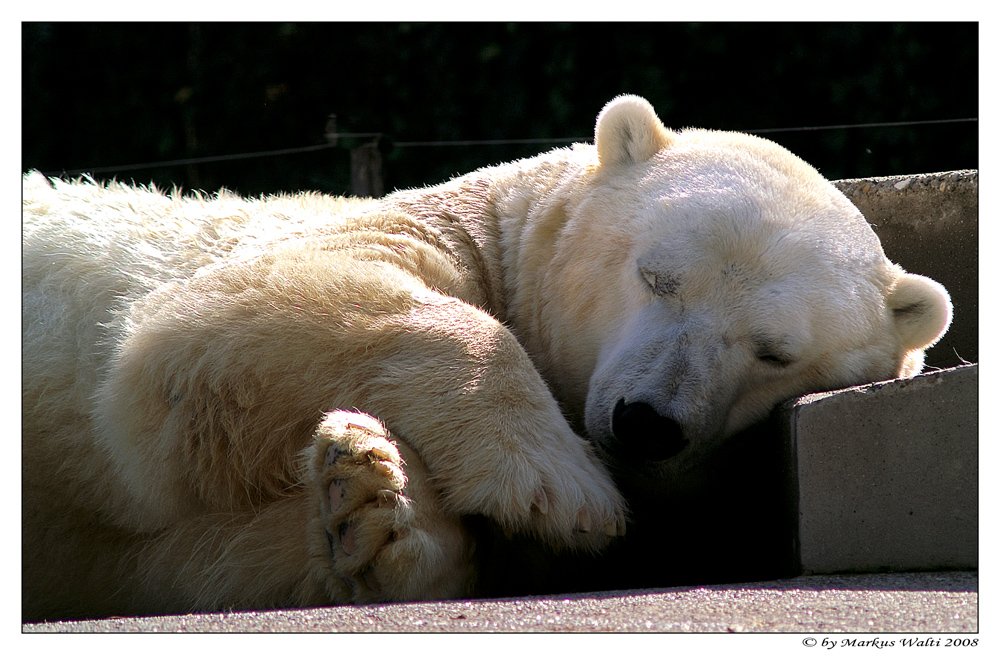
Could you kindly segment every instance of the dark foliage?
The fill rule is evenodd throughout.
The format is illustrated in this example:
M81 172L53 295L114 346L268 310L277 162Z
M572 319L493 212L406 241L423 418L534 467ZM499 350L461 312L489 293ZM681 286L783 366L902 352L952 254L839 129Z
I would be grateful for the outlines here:
M576 24L351 24L24 23L23 28L23 168L54 172L321 145L328 114L337 114L339 132L381 132L386 189L435 183L481 166L531 155L557 145L399 147L394 142L589 137L601 105L620 92L647 96L668 126L742 130L978 117L978 25L969 23L753 24L586 23ZM977 167L977 122L939 125L767 133L832 179ZM350 191L349 147L358 141L343 138L336 148L301 154L130 170L98 176L213 190L223 186L248 194L310 188L340 194Z

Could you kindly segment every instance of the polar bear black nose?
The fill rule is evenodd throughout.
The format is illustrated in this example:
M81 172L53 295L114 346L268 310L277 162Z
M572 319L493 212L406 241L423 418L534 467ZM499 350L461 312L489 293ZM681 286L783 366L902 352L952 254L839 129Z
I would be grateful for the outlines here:
M623 446L635 446L638 450L632 452L643 453L647 459L655 461L665 460L678 454L688 445L689 441L683 437L681 425L677 421L659 414L651 405L641 402L627 403L621 398L614 408L612 420L612 431L617 442Z

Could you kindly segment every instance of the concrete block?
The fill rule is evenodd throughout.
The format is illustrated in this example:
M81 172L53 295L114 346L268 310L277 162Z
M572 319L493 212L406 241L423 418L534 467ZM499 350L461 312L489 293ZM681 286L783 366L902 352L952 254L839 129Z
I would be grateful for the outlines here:
M789 508L793 513L793 530L798 569L804 573L977 568L978 560L978 365L968 365L921 375L912 379L878 383L834 392L808 395L784 404L776 418L784 425L791 483Z
M956 171L914 175L841 180L834 183L860 210L878 235L889 258L911 272L928 276L943 284L952 296L955 312L953 325L942 341L927 352L927 365L944 368L978 361L978 170Z

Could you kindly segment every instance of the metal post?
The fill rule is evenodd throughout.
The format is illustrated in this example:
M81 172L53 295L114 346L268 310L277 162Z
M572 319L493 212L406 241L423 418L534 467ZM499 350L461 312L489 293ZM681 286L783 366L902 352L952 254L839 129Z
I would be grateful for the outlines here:
M384 193L381 168L382 160L377 140L351 149L351 177L352 195L359 197L369 197L376 198L381 197Z

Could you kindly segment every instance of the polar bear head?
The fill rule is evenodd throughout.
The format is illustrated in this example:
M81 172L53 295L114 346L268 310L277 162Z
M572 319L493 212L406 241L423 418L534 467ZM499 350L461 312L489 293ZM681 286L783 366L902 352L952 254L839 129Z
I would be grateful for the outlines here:
M700 463L732 434L764 418L777 403L803 393L916 374L922 368L923 350L940 339L951 321L951 304L945 288L928 278L907 273L887 259L876 235L856 207L813 168L773 142L745 134L698 130L670 131L663 126L647 101L625 95L611 102L599 116L596 131L596 162L564 209L567 218L546 279L543 325L549 349L547 364L565 375L563 402L582 412L587 434L606 453L661 463L665 475L680 474Z

